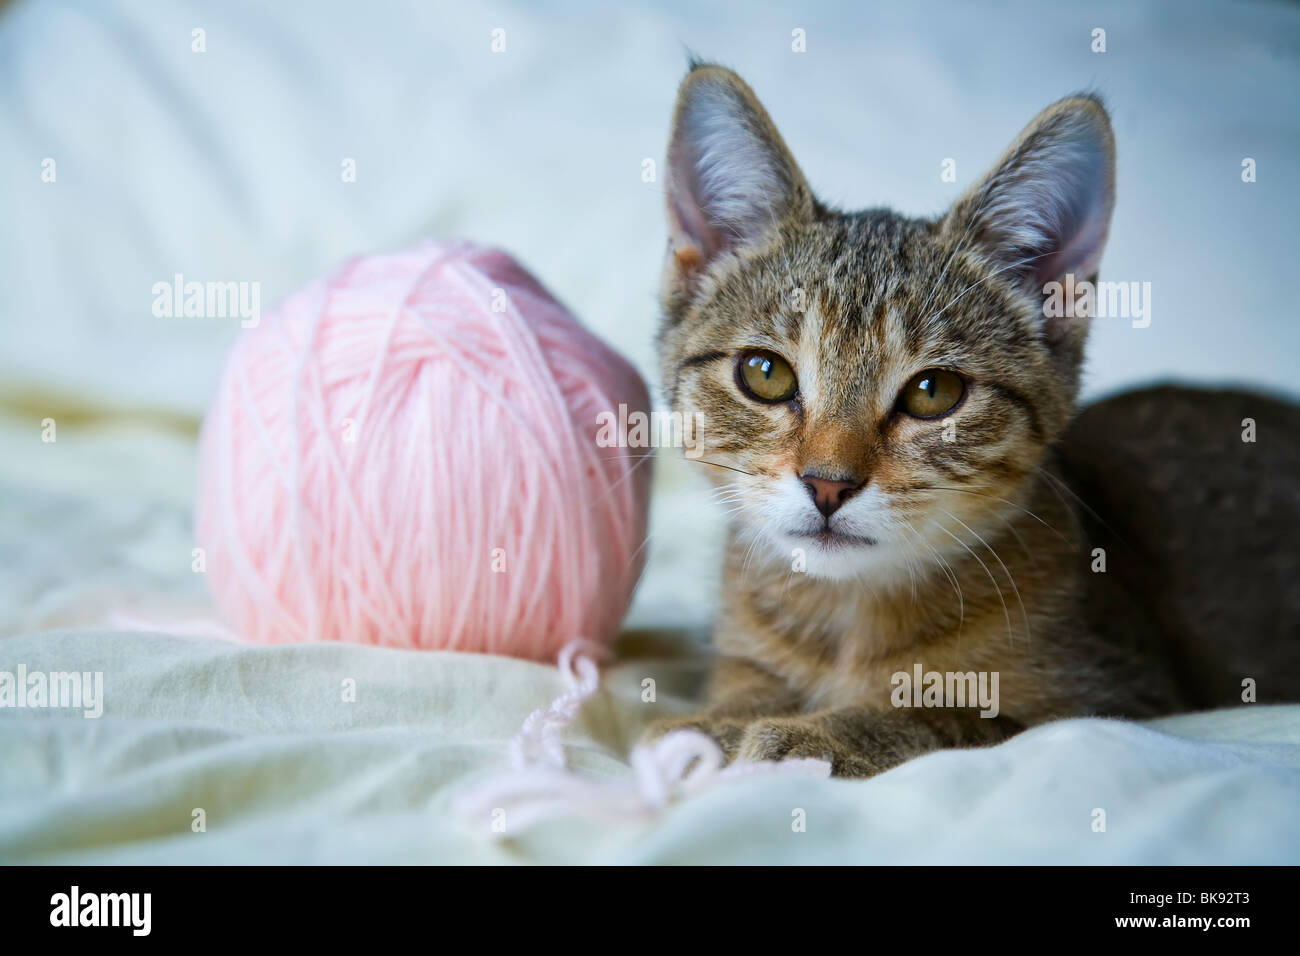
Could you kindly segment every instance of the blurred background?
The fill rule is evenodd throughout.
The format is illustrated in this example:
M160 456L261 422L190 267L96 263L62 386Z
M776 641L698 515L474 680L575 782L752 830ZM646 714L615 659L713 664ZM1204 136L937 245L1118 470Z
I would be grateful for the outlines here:
M1085 380L1089 397L1157 379L1239 384L1295 396L1300 327L1290 295L1300 216L1300 6L1283 2L927 3L622 2L450 3L407 0L194 3L183 0L0 0L0 529L0 634L69 622L92 623L123 607L203 613L203 581L189 570L194 435L239 319L156 317L154 283L185 280L259 282L262 308L355 253L393 249L419 236L463 236L506 248L655 382L656 289L664 238L661 178L669 112L689 52L737 68L764 101L819 195L844 207L887 205L916 216L942 213L1045 104L1080 88L1101 92L1112 110L1119 150L1118 202L1101 278L1151 283L1151 325L1098 320ZM721 527L700 479L678 460L658 464L649 566L631 615L633 626L703 626L710 617ZM57 442L42 441L44 420L57 422ZM943 160L955 159L956 182L941 179ZM1245 159L1254 159L1256 182L1242 182Z

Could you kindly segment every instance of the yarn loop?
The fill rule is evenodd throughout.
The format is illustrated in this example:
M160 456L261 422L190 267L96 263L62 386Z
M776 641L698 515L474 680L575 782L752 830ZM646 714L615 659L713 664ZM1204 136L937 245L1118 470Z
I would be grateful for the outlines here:
M560 734L571 724L583 702L597 693L599 677L595 663L582 653L592 645L579 641L566 646L560 657L560 671L566 690L549 705L531 713L510 745L511 770L476 781L457 795L456 810L470 827L481 828L495 838L513 837L543 821L566 816L595 817L620 823L652 820L675 800L686 798L732 780L763 775L829 777L832 765L826 760L803 758L725 765L725 755L710 736L695 730L675 730L651 744L636 746L631 753L632 778L611 780L586 777L569 770Z

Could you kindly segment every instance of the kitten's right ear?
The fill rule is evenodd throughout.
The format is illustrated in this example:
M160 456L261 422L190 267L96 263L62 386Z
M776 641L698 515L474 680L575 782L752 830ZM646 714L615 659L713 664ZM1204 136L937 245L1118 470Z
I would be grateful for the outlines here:
M667 212L670 246L669 266L686 282L708 267L720 255L762 240L781 222L792 217L809 217L813 208L812 195L806 181L763 106L740 77L728 69L711 65L694 65L679 89L668 153Z

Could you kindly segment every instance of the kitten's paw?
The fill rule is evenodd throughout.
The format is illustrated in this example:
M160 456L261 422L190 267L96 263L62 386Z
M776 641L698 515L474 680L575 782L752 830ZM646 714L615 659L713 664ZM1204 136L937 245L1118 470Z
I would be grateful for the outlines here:
M797 719L781 718L769 718L752 721L747 725L737 753L738 759L749 761L776 761L788 758L804 758L829 759L832 748L824 736L801 724Z
M706 734L718 743L728 761L735 758L747 725L745 721L731 718L718 718L705 715L694 715L685 717L666 718L652 722L641 735L639 744L651 744L667 734L679 730L692 730Z
M873 761L861 754L848 749L821 730L795 718L773 718L754 721L747 726L734 759L745 761L778 761L786 759L811 759L826 760L831 763L833 776L849 778L860 778L873 776L881 770Z

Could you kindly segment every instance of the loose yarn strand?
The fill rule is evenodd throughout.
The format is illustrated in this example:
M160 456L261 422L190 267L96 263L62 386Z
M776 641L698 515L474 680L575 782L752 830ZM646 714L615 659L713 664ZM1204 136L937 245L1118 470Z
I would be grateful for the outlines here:
M729 781L759 776L830 777L829 761L807 758L725 765L725 756L716 742L703 732L689 730L673 731L651 744L635 746L630 755L632 779L598 779L577 774L569 769L561 735L573 723L583 703L597 693L600 673L589 653L600 648L580 639L564 646L557 663L566 688L551 704L531 712L510 744L511 770L474 783L459 793L454 804L459 815L471 826L479 826L496 839L515 836L537 824L561 817L597 818L614 822L635 822L653 820L673 802L696 795Z

